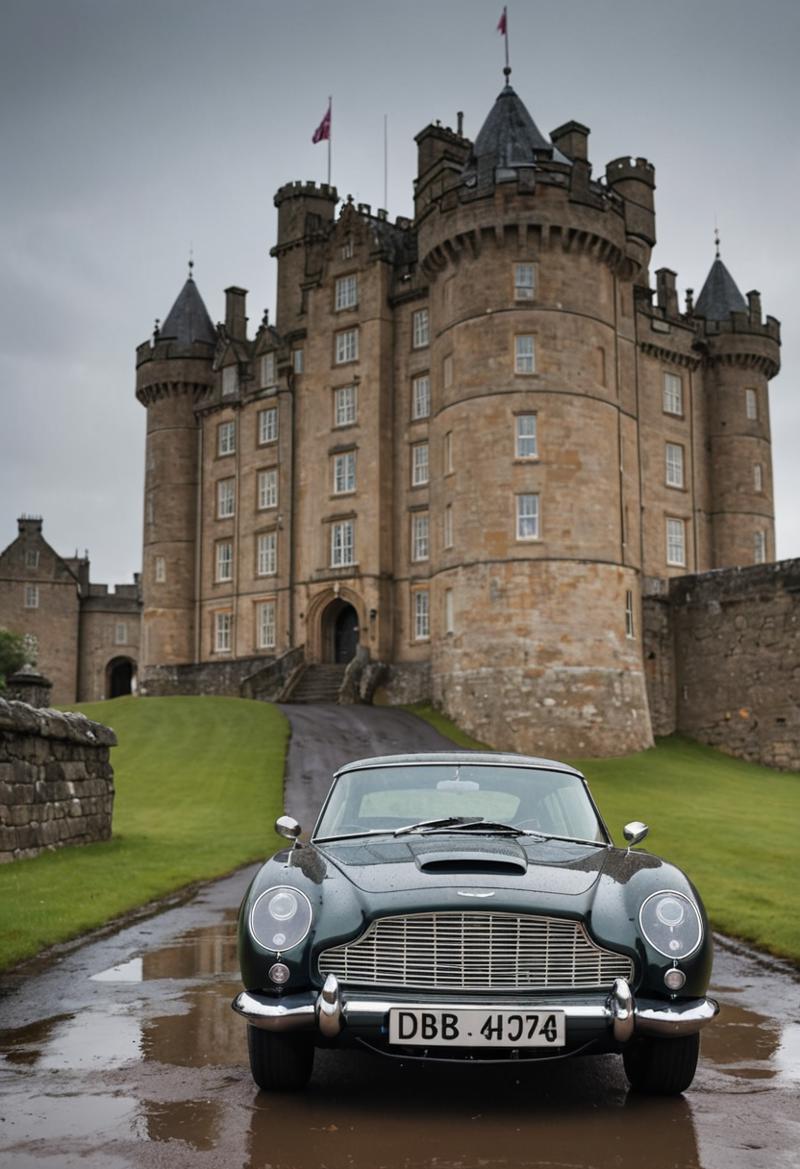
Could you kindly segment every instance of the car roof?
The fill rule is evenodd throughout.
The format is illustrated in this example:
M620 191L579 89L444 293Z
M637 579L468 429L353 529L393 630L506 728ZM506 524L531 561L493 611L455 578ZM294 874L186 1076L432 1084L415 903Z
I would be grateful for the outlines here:
M569 773L583 778L582 773L569 764L546 758L499 752L456 751L427 752L379 756L351 761L340 768L335 773L336 777L352 771L370 768L406 765L441 764L467 764L475 766L484 766L497 765L550 770Z

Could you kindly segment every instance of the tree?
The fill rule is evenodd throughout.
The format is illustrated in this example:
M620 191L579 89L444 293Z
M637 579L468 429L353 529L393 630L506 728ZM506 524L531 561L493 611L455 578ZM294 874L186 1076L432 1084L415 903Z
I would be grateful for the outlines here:
M5 688L6 677L12 675L24 665L26 660L26 650L25 641L22 635L15 634L8 630L0 628L0 690Z

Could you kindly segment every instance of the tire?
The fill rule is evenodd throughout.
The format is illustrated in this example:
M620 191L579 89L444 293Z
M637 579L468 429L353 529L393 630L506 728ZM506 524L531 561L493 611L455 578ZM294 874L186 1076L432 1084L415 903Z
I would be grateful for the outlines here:
M658 1095L678 1095L689 1087L694 1077L699 1055L699 1033L677 1038L661 1039L647 1038L633 1041L623 1052L624 1069L632 1091Z
M249 1061L253 1079L261 1090L284 1091L297 1091L305 1088L312 1074L314 1055L314 1046L308 1039L273 1033L248 1025L247 1030Z

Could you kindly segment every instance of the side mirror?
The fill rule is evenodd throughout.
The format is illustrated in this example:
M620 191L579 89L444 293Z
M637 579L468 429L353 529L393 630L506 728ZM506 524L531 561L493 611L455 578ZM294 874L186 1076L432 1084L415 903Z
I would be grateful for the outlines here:
M633 847L647 836L649 829L647 825L642 822L635 821L627 824L623 829L623 833L629 849Z
M301 827L297 821L292 817L287 815L282 815L275 821L275 831L280 835L290 840L296 840L299 836L301 832Z

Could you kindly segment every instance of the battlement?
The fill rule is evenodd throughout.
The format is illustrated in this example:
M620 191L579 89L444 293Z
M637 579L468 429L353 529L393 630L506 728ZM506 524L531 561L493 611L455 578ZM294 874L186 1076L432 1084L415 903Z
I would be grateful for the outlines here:
M749 334L773 340L776 344L780 345L780 322L769 314L763 322L754 319L752 315L747 312L731 312L728 318L722 321L708 320L701 316L696 317L706 336L741 335Z
M328 200L335 204L339 198L336 187L325 183L318 184L313 181L293 181L285 184L279 188L274 197L274 204L277 208L284 202L289 199L305 197Z
M610 185L627 180L634 180L642 182L655 189L655 166L644 158L621 157L608 162L606 169L606 182Z
M214 347L209 343L201 341L195 341L188 345L178 343L170 338L162 340L156 335L136 347L136 369L149 362L168 360L184 360L188 358L211 362L214 356Z

